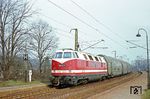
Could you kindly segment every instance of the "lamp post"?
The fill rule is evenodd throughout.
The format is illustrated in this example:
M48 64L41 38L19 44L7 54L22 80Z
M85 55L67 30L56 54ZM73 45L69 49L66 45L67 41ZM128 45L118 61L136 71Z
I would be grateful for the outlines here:
M138 30L138 34L135 36L140 37L141 37L140 31L144 31L146 34L146 38L147 52L147 73L148 71L147 76L147 84L148 82L147 88L150 89L150 73L149 60L149 54L148 41L148 36L147 31L143 28L139 28Z

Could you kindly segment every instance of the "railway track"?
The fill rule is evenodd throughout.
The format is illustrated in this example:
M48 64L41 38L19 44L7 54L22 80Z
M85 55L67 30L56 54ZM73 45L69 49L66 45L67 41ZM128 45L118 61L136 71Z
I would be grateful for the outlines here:
M83 99L88 98L88 97L99 93L105 91L118 85L129 81L141 75L140 73L133 73L119 77L117 77L109 79L102 81L101 81L90 83L83 85L76 86L70 87L59 89L55 88L51 88L47 86L44 86L33 88L22 89L13 91L9 90L11 91L0 92L0 99L61 99L74 99L78 98L79 99Z

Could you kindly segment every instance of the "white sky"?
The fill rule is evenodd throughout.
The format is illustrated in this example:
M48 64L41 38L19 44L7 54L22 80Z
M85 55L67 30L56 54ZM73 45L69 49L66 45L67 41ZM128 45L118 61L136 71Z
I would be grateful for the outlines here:
M117 54L117 56L123 56L126 61L128 57L130 61L134 59L138 56L142 56L144 59L146 56L146 50L139 48L130 49L129 47L135 46L124 41L127 40L134 40L136 41L132 42L140 45L146 47L145 37L145 33L141 30L142 37L137 39L136 35L139 28L141 27L145 28L149 36L149 41L150 39L150 8L149 3L150 5L150 0L71 0L73 1L83 8L92 15L104 25L102 25L97 22L77 6L70 0L50 0L67 11L79 18L83 21L87 23L89 25L101 31L101 33L99 33L95 30L84 24L65 12L61 10L46 0L32 0L34 10L35 9L39 9L37 10L41 13L40 14L35 16L35 19L41 18L42 19L48 23L54 28L58 28L55 33L59 38L59 49L62 48L74 48L74 32L73 30L70 34L69 32L71 28L78 28L79 34L79 41L81 48L82 49L86 48L85 43L83 42L87 41L90 45L91 44L97 43L95 42L104 38L105 42L101 42L93 47L108 47L108 49L90 49L86 50L86 52L91 53L95 55L100 54L104 54L110 56L114 56L114 53L112 51L116 50ZM106 38L103 34L107 35L107 37ZM56 20L57 22L53 21Z

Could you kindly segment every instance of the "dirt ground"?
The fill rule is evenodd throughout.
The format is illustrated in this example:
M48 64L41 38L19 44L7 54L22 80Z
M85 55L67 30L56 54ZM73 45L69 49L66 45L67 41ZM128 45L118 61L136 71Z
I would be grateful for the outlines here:
M105 81L99 81L82 85L64 88L61 89L53 88L50 87L45 85L33 85L29 87L25 86L20 86L18 90L18 88L5 89L5 90L0 88L1 89L0 94L0 99L140 99L141 94L130 94L130 86L140 86L144 89L142 89L143 91L146 87L146 73L143 73L142 75L139 73L130 73L130 74L122 76L104 80Z
M132 80L128 82L124 83L109 90L107 90L103 92L90 97L87 99L141 99L141 93L142 93L145 91L143 90L147 88L146 84L147 86L147 73L145 72L143 72L143 74L135 79ZM135 85L136 86L137 86L138 91L137 92L136 90L134 95ZM142 86L142 92L140 89ZM131 87L131 89L133 90L130 90L130 88ZM134 87L132 87L130 86L134 86Z

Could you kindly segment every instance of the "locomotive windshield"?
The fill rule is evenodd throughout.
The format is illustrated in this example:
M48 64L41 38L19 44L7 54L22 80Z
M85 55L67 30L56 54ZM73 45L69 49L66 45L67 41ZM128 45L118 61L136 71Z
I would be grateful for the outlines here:
M71 58L71 52L64 52L63 58Z
M76 53L78 52L68 51L59 51L61 52L56 52L54 56L54 58L58 58L56 59L61 58L65 58L63 59L70 58L79 58L78 54Z
M55 58L62 58L62 52L58 52L55 54Z
M54 58L72 58L72 53L70 52L58 52L56 53Z

